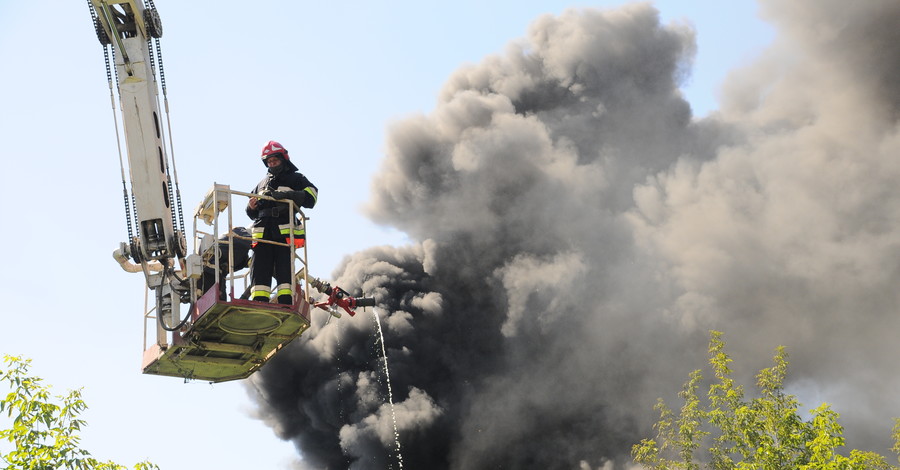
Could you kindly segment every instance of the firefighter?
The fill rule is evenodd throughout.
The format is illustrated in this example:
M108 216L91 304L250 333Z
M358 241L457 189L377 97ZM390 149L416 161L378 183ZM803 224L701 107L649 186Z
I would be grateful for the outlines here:
M294 248L302 248L305 243L305 230L295 213L290 213L290 205L286 202L278 202L254 197L249 200L246 212L253 221L251 229L254 252L251 275L251 300L269 302L272 296L271 281L274 273L276 284L274 294L279 304L292 304L291 295L292 270L290 246L258 242L263 240L289 244L291 239L291 219L293 219L293 230ZM268 170L266 175L253 191L254 194L264 195L277 199L291 199L298 207L313 208L317 200L317 189L298 169L290 160L288 152L279 142L269 141L262 149L261 160Z

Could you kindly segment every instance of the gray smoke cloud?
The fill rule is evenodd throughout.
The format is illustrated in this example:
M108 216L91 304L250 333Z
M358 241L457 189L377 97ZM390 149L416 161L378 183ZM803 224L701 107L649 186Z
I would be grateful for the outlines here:
M769 362L777 345L787 345L792 366L790 390L811 408L826 400L842 413L851 446L887 452L892 415L899 415L896 332L900 331L900 163L900 51L900 4L894 0L765 2L761 11L780 31L776 43L755 62L733 72L724 85L720 111L698 120L679 92L694 56L694 32L687 26L661 24L657 10L645 3L607 11L575 10L536 19L525 38L498 55L457 71L449 78L432 113L405 119L390 126L385 161L373 184L369 215L410 235L412 246L374 248L348 256L335 277L337 285L378 298L395 406L391 413L372 316L318 323L251 379L262 417L283 438L295 441L306 468L399 468L395 428L404 467L428 469L625 469L631 445L650 434L656 397L672 400L690 370L704 366L708 329L723 330L738 373L746 380Z

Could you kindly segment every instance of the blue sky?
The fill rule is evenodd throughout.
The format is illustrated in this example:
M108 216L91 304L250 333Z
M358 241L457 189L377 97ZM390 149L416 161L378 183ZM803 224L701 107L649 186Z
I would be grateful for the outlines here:
M116 145L101 49L93 33L86 1L43 3L0 1L0 137L6 169L0 173L4 201L2 241L6 251L0 294L5 299L0 352L33 358L33 372L54 386L56 392L82 387L89 406L83 444L97 457L130 465L146 457L167 469L208 468L286 468L296 454L291 445L277 439L270 428L249 416L253 407L241 382L214 385L141 375L143 278L122 272L109 255L126 237ZM615 8L623 2L457 2L432 5L426 2L371 2L359 5L325 2L258 1L242 8L235 3L157 1L165 30L162 41L178 172L185 208L191 212L213 181L249 191L264 173L257 154L266 140L275 139L287 146L300 169L320 188L320 203L310 214L310 260L314 276L329 277L345 255L373 245L405 243L404 234L365 218L360 211L382 158L385 126L408 115L430 112L446 78L459 67L502 52L508 43L526 37L529 24L541 14L558 14L568 8ZM696 27L698 50L694 70L683 91L698 117L716 109L716 91L728 72L756 56L772 39L772 30L758 18L753 1L655 1L664 22L687 21Z

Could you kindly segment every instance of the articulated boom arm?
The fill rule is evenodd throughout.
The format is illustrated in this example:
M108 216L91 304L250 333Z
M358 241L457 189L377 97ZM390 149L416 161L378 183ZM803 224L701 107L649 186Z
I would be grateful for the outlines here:
M168 161L165 149L158 100L158 88L149 43L150 38L161 36L161 26L155 9L145 9L142 3L132 0L90 0L96 14L95 27L102 43L111 44L114 50L117 81L124 128L133 198L140 237L132 240L131 255L140 261L182 258L186 252L183 234L178 233L175 224L175 212Z

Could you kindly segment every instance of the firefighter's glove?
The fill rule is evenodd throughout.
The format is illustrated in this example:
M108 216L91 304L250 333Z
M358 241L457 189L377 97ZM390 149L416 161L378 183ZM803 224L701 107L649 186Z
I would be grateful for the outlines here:
M286 199L290 198L290 197L293 192L294 191L279 191L275 190L277 191L273 191L269 194L272 198L280 200L282 199Z

